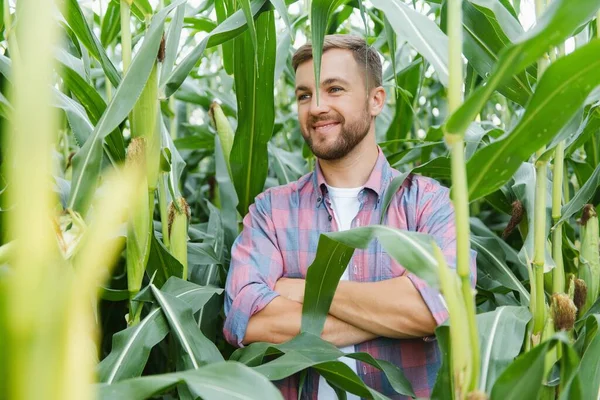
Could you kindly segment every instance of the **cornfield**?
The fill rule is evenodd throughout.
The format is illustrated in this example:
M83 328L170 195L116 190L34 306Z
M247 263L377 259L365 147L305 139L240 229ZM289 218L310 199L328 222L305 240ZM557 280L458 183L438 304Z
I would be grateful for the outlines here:
M600 0L360 0L2 0L0 24L0 118L0 399L282 399L273 382L312 370L327 378L341 400L349 393L370 399L417 397L401 369L359 352L355 357L383 371L395 394L377 392L340 361L341 351L320 337L336 287L354 250L378 239L389 256L443 294L451 317L434 332L442 358L431 399L600 399L600 5ZM457 265L451 269L430 236L379 225L323 234L306 278L301 333L286 344L256 343L236 350L223 336L225 284L233 245L253 199L266 188L287 184L312 171L317 161L304 142L298 125L292 53L307 40L314 44L315 76L319 76L324 36L335 32L361 36L382 55L387 103L376 121L377 141L390 164L402 173L391 185L397 189L409 173L431 177L449 187L456 212ZM469 249L477 251L477 286L474 292L469 285ZM523 23L526 8L534 21Z

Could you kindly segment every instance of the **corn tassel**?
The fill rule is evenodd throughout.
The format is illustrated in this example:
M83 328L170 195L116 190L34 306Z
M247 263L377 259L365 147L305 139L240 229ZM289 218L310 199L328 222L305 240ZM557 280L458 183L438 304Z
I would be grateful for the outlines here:
M579 273L579 277L585 281L587 287L586 300L580 312L582 316L593 304L597 299L600 287L600 273L599 236L598 217L593 205L587 204L583 210L583 214L580 221L581 225L581 243Z
M188 263L187 258L188 229L190 217L190 208L184 198L182 197L176 200L176 203L172 202L169 207L169 222L168 231L170 246L170 250L174 257L182 264L183 268L182 278L187 280Z
M136 189L136 205L130 214L127 232L126 261L128 284L128 288L131 300L140 290L144 274L150 251L150 240L152 232L152 220L150 212L149 194L147 188L147 183L145 175L140 180ZM145 138L140 137L132 139L128 148L127 161L130 165L135 166L144 171L146 162L145 142ZM131 301L129 320L130 324L136 323L139 317L135 311L134 305Z

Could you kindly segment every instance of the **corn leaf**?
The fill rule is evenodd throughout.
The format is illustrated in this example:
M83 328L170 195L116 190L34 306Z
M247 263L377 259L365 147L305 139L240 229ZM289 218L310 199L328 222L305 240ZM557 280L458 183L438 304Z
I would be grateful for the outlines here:
M107 7L106 12L102 21L101 28L100 40L103 47L107 47L115 41L118 36L120 32L121 27L120 22L120 3L115 1L109 2Z
M445 130L449 133L462 135L481 109L494 90L512 76L517 74L536 61L552 46L557 46L574 33L576 29L591 20L600 6L600 0L578 1L575 7L573 0L557 0L550 3L544 13L533 28L520 37L514 44L505 48L500 55L493 72L485 85L474 91L458 110L453 113L446 124Z
M581 382L585 382L586 384L582 386L582 399L591 399L596 397L600 390L600 363L598 363L600 356L600 335L597 329L594 337L589 339L590 341L581 359L581 363L579 366L579 375ZM588 318L594 318L597 325L600 325L600 315L594 315Z
M214 139L215 143L215 168L216 170L215 177L218 184L219 195L221 206L221 212L224 230L225 230L225 243L229 248L233 243L239 232L238 223L238 213L237 211L238 199L225 159L218 135L215 135Z
M268 379L242 364L229 361L221 362L205 366L197 370L187 371L135 378L111 385L103 384L98 385L100 399L116 399L143 400L167 391L180 384L185 384L195 398L222 400L236 399L247 400L250 393L260 393L262 400L283 400L281 393Z
M89 84L81 74L74 69L70 67L60 58L58 59L62 64L62 68L58 68L58 71L63 80L65 87L69 89L86 111L92 124L97 124L102 115L106 109L106 104L104 100L98 93L93 86ZM125 160L125 143L122 133L117 126L106 138L106 150L110 158L116 162ZM86 141L79 141L80 146Z
M556 335L551 339L535 347L528 352L520 355L508 368L506 368L496 381L491 392L491 398L506 399L506 400L529 399L538 398L544 377L546 354L556 346L564 344L569 346L569 341L564 332Z
M535 196L536 172L534 165L530 163L523 163L514 176L514 182L511 187L516 197L522 204L525 210L528 226L533 228L534 224ZM533 229L529 229L525 238L524 243L519 253L519 258L524 265L528 265L533 258L534 252L534 234ZM546 210L545 237L548 237L552 219L551 182L547 182L546 205ZM548 245L546 245L545 253L544 270L546 272L550 271L556 265L552 257L551 251Z
M587 204L595 193L597 188L600 187L600 163L595 169L593 173L583 186L579 189L568 203L562 207L561 213L562 215L560 219L555 223L553 228L566 221L577 212L581 210L585 204Z
M484 313L476 316L479 335L481 354L481 369L479 386L479 390L483 392L489 393L498 377L513 361L519 354L527 323L531 317L528 309L524 307L503 306L498 308L492 312Z
M164 22L169 12L184 0L178 0L159 12L153 19L140 50L133 59L131 67L116 91L114 96L96 126L93 134L73 158L73 177L68 207L84 215L95 190L101 167L102 149L102 143L107 134L113 131L127 116L132 109L148 78L153 67L161 40Z
M171 276L182 278L183 270L183 266L166 248L163 243L158 240L154 234L152 234L150 253L146 269L147 274L154 277L153 283L158 287L161 288Z
M508 266L505 261L504 249L500 247L495 239L471 235L470 243L473 249L477 251L477 259L478 271L489 276L489 278L501 284L505 287L509 288L518 292L521 299L521 304L528 305L530 300L530 294ZM478 282L479 286L483 282Z
M511 38L515 39L524 32L518 21L511 16L506 8L496 0L474 1L462 1L463 10L464 54L479 76L486 77L491 74L495 65L498 61L499 55L504 48L511 44ZM503 95L521 105L525 105L532 93L526 73L522 72L513 76L505 83L500 85L498 89ZM506 19L507 34L503 30L503 26L499 23L499 19Z
M194 67L202 55L205 49L221 44L237 36L241 33L246 30L247 26L245 22L245 17L242 10L239 10L221 24L200 42L175 68L169 76L166 82L161 82L161 86L165 86L164 90L166 97L170 97L178 89ZM251 4L251 11L255 18L265 5L268 0L253 0Z
M194 320L192 308L183 301L168 293L160 291L152 284L150 284L151 291L157 302L160 306L169 324L171 331L176 338L185 354L185 358L184 362L187 369L198 369L200 366L223 360L223 357L213 342L207 339L202 333Z
M331 17L336 9L343 4L348 2L348 0L312 0L311 5L310 23L311 25L311 37L313 60L317 99L317 103L319 100L319 92L322 52L324 40Z
M244 348L236 350L229 359L244 363L272 380L283 379L307 368L312 367L322 371L333 383L344 385L343 381L359 382L354 371L344 372L336 377L331 375L326 363L335 362L342 356L350 357L373 366L383 372L392 386L399 393L414 396L411 384L400 369L389 362L375 359L367 353L344 353L330 343L312 334L302 333L289 341L278 345L264 342L256 342ZM265 356L280 355L275 360L262 364ZM369 390L370 388L359 384L361 388Z
M336 289L340 279L353 253L355 248L365 249L373 239L377 238L389 255L408 270L423 279L433 288L439 287L439 283L437 271L437 262L433 255L432 238L428 235L391 228L379 225L351 229L347 231L327 233L320 236L315 259L309 268L307 274L302 316L302 331L320 336Z
M160 307L160 305L151 310L141 322L114 335L112 339L112 349L110 354L102 360L98 366L98 373L100 382L111 383L130 378L140 376L148 359L151 349L163 339L169 332L169 325ZM199 310L216 294L222 293L222 289L204 287L176 278L170 278L161 290L186 303L195 313ZM154 300L154 297L145 297L147 290L140 293L136 298Z
M164 82L173 69L179 48L179 44L185 15L186 3L184 3L178 6L174 17L171 22L166 36L165 51L165 57L161 69L160 83Z
M79 5L77 0L58 0L59 7L65 19L77 37L94 58L98 60L107 77L115 87L119 85L122 78L111 61L102 45L86 21L85 17Z
M433 66L442 84L447 87L448 83L448 38L440 29L436 23L402 2L397 0L372 0L373 5L383 11L388 17L392 26L398 37L405 40Z
M269 11L261 14L256 22L257 33L259 46L257 50L259 63L261 67L260 74L254 63L256 54L252 49L251 38L248 32L235 39L234 45L236 62L234 68L238 110L238 123L230 156L230 162L233 181L239 200L237 208L241 215L245 215L254 198L263 190L268 168L267 145L273 133L274 119L274 76L276 45L274 40L266 40L270 37L275 37L274 11Z
M600 39L594 41L570 54L559 59L546 70L523 116L515 128L503 138L479 150L467 163L467 176L470 200L474 200L493 192L506 183L528 157L552 139L573 116L593 89L600 84L600 59L596 56L600 51ZM559 98L563 100L568 99L565 103L554 101Z
M386 140L389 141L399 139L404 139L409 138L412 126L414 111L413 105L415 104L420 85L421 77L423 70L423 63L422 59L417 59L408 66L398 73L395 81L397 86L402 90L406 90L410 96L406 96L397 95L395 109L394 117L386 133ZM398 151L398 146L393 144L392 149Z

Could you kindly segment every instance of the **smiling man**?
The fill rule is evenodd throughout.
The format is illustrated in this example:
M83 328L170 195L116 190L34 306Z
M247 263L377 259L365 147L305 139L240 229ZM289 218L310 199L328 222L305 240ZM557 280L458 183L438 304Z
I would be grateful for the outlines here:
M375 140L375 119L385 106L386 94L382 86L382 69L379 54L361 38L348 35L325 36L318 103L317 98L311 45L304 45L294 54L293 65L296 72L296 93L299 123L303 137L318 161L314 171L289 184L269 189L258 196L244 219L243 230L233 246L231 263L226 286L224 335L236 347L260 341L278 343L288 341L299 333L306 271L314 259L320 234L380 223L383 198L392 179L400 174L389 165ZM366 352L401 368L419 397L429 397L440 365L440 354L433 332L448 316L442 296L388 256L375 239L366 250L356 250L337 289L325 326L322 337L347 352ZM433 179L410 174L394 195L384 217L384 223L391 227L429 234L434 238L451 266L455 265L455 232L453 207L448 195L449 191ZM367 385L394 399L401 399L382 372L366 363L343 357L343 361L353 369ZM304 383L302 398L323 400L336 399L335 392L323 378L311 372ZM286 399L298 399L299 377L295 376L277 383ZM471 267L472 284L476 282L475 257L473 252Z

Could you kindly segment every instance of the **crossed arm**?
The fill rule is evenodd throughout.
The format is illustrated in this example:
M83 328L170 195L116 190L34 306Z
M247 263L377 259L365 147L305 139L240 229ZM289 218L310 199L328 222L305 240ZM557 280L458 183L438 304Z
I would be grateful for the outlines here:
M343 281L339 283L321 337L339 347L357 344L381 336L395 338L423 337L432 334L436 326L436 322L421 295L407 276L403 276L378 282L359 282ZM305 283L303 279L280 278L274 289L280 296L275 298L263 309L250 318L243 342L245 344L260 341L279 343L289 340L300 332L301 314Z

